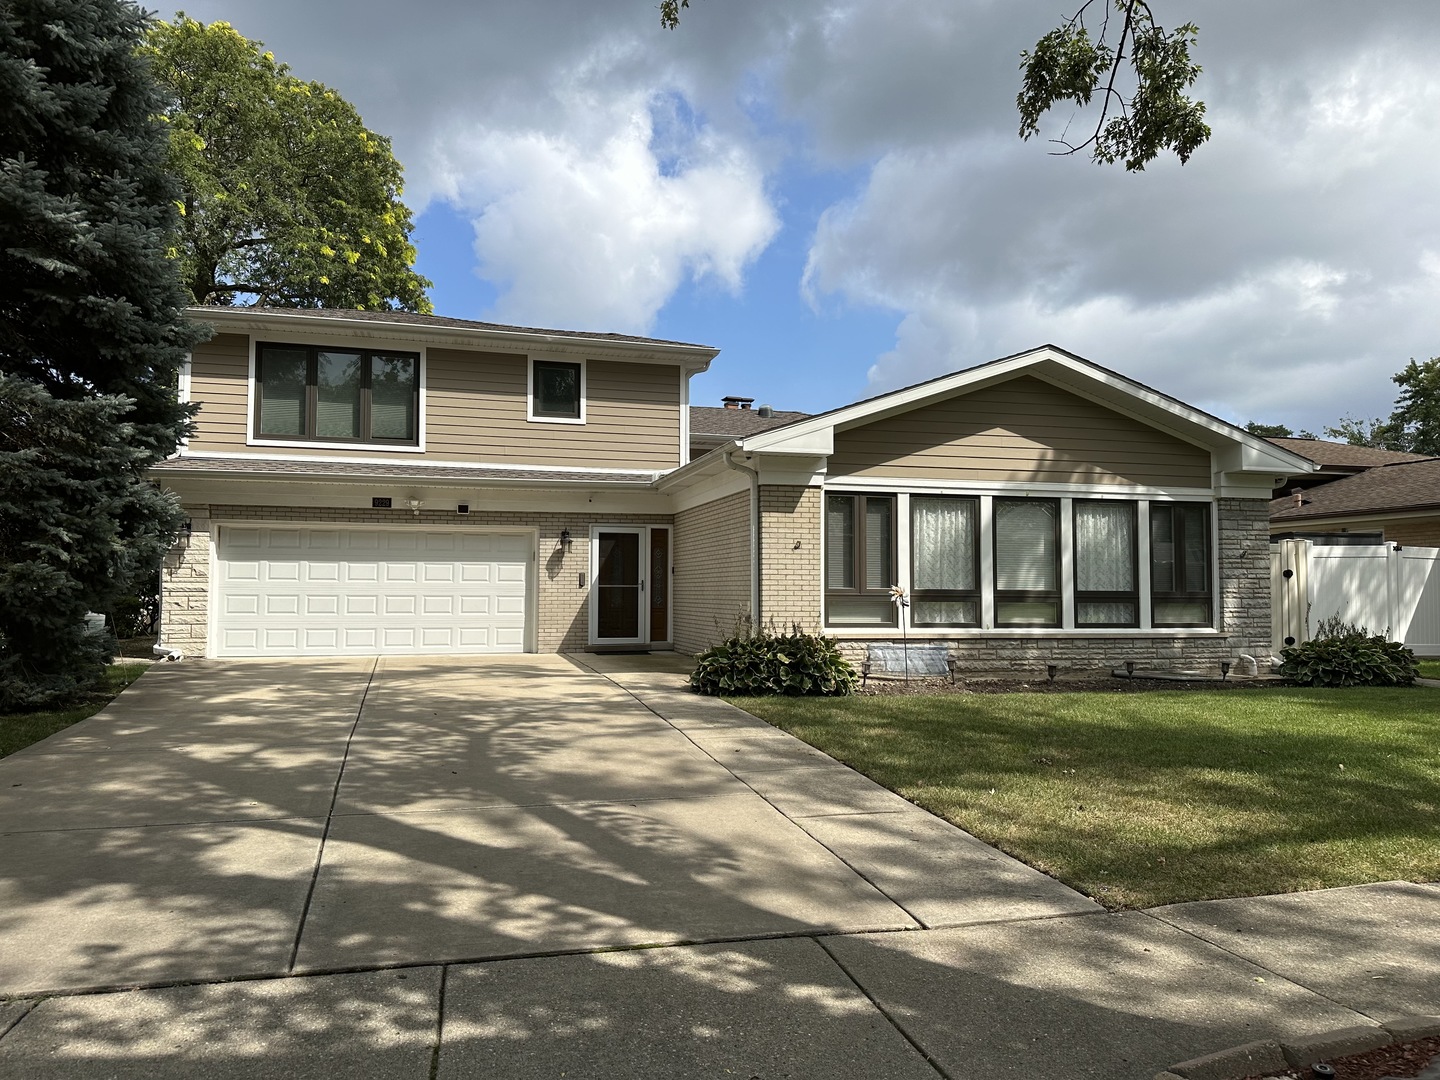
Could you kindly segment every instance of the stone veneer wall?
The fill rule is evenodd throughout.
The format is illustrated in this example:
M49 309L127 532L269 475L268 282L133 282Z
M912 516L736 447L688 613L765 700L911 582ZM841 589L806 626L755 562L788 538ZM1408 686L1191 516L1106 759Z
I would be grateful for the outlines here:
M944 640L960 672L998 672L1021 671L1043 674L1046 664L1055 663L1063 670L1114 668L1131 659L1144 668L1168 670L1215 667L1220 659L1233 659L1243 653L1256 657L1263 672L1271 655L1269 537L1268 504L1267 500L1222 498L1217 501L1220 586L1216 596L1220 617L1220 634L1181 636L1166 633L1040 637L1011 635L998 631L972 637L933 640L916 632L908 641ZM873 640L841 641L841 649L853 662L862 659Z
M190 655L203 655L206 651L210 592L209 561L214 519L224 522L258 521L324 525L345 524L387 525L396 528L463 528L481 531L498 526L538 529L537 648L539 652L582 651L588 644L589 529L591 524L627 525L672 524L669 515L608 514L589 521L575 514L522 511L473 511L464 517L447 510L422 510L418 516L407 509L385 510L216 505L207 507L186 507L194 528L188 544L183 540L166 558L163 573L160 642ZM574 539L569 552L562 552L558 534L567 527ZM586 575L587 588L578 584L582 573Z
M678 513L674 517L674 641L677 651L697 653L729 635L739 620L749 615L751 602L751 535L750 496L748 489Z
M822 489L818 487L765 485L760 488L762 571L761 613L764 624L785 632L798 623L807 632L818 632L822 627L821 560L821 523Z

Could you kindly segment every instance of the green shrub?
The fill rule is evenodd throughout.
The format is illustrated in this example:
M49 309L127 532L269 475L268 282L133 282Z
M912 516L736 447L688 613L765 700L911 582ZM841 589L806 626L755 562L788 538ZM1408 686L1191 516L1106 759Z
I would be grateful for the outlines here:
M691 688L702 694L747 696L792 695L842 696L852 693L858 681L857 672L839 651L834 641L822 635L804 633L797 625L789 633L779 634L767 629L755 631L743 626L723 642L698 656L696 668L690 679Z
M1337 615L1318 624L1316 637L1297 646L1282 649L1281 675L1301 685L1320 686L1392 686L1412 684L1420 672L1413 652L1401 643L1388 641L1384 635L1371 635L1365 627L1342 622Z

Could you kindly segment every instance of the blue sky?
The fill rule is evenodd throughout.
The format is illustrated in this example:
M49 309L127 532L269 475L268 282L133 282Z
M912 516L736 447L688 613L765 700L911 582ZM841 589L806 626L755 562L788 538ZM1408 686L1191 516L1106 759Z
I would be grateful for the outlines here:
M1018 58L1065 10L1030 0L696 0L675 32L661 31L654 0L549 0L544 4L415 0L402 13L380 0L200 0L191 16L229 21L304 76L328 83L356 105L372 129L390 137L405 169L422 270L439 313L543 327L638 333L716 345L723 353L692 388L697 404L739 393L782 408L819 410L1050 341L1234 421L1257 419L1316 429L1345 415L1381 416L1394 400L1389 376L1411 359L1440 354L1440 68L1440 25L1431 0L1357 6L1352 0L1151 0L1161 22L1199 24L1200 95L1215 133L1186 166L1161 159L1140 175L1047 154L1048 143L1017 138ZM1087 118L1057 114L1048 137Z

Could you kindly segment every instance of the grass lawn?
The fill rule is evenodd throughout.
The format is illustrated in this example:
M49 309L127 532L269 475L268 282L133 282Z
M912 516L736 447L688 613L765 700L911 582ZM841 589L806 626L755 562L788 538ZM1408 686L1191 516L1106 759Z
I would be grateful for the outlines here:
M120 663L107 667L103 685L75 706L65 709L6 714L0 714L0 758L7 756L96 713L148 669L149 664L128 664Z
M1113 907L1143 907L1189 900L1274 893L1394 879L1440 880L1440 691L1418 688L1318 690L1284 689L1134 693L1028 693L937 696L865 696L840 699L738 698L733 703L796 735L932 812Z
M1440 679L1440 659L1423 659L1418 661L1421 678Z

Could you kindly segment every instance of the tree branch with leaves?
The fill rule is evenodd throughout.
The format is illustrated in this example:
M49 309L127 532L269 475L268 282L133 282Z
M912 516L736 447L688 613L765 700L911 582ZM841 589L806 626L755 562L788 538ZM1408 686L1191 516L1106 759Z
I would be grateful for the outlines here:
M1188 94L1203 69L1190 56L1198 38L1198 28L1190 22L1168 31L1157 22L1147 0L1112 0L1087 0L1072 18L1042 37L1034 49L1021 52L1022 88L1015 101L1021 118L1019 133L1026 140L1039 135L1039 121L1051 109L1067 100L1082 108L1097 104L1099 111L1089 135L1073 143L1067 133L1051 141L1062 148L1054 153L1067 155L1089 150L1094 161L1108 165L1122 160L1127 170L1140 171L1163 151L1172 151L1184 164L1212 132L1204 121L1205 105ZM1103 15L1093 39L1085 17L1098 4ZM1118 16L1119 30L1112 46L1109 40L1113 19Z

